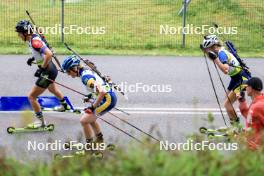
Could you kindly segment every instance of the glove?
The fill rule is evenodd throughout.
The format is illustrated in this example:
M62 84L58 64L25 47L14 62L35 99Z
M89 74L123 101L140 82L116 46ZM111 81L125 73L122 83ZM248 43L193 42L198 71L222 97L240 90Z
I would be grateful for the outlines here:
M240 92L240 97L238 99L239 102L244 102L245 100L245 92L243 91Z
M38 69L37 69L34 75L36 77L40 77L42 73L45 69L41 67Z
M211 60L215 61L214 60L218 57L217 54L211 51L208 52L208 56Z
M84 109L84 112L90 114L94 112L95 108L93 105L90 106Z
M91 92L90 94L86 95L83 99L84 104L85 102L89 102L90 100L91 98L92 100L92 96L93 96Z
M27 60L27 65L31 66L34 60L35 60L34 57L32 57Z

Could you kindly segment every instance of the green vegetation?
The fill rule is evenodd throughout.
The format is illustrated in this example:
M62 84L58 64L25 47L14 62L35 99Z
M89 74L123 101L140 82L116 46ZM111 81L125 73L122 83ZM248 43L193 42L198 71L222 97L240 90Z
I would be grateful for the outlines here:
M99 27L105 27L105 34L87 35L86 34L78 35L74 32L73 34L65 36L65 41L75 47L83 54L120 54L124 55L128 54L137 55L191 55L198 56L200 52L198 46L202 39L202 35L197 35L191 34L186 36L186 50L181 47L182 38L181 34L160 34L160 26L178 27L182 26L182 17L177 14L182 5L182 1L170 0L132 0L122 1L108 0L110 1L101 0L99 1L80 1L76 3L65 3L65 26L75 25L83 27L90 26L91 31L97 33ZM264 3L262 0L252 0L249 2L246 0L210 0L206 1L202 0L197 0L191 2L188 8L187 23L195 26L210 25L215 22L224 27L237 27L238 34L225 36L234 42L242 56L249 57L264 57L263 27ZM0 53L7 54L22 53L26 53L25 46L18 38L14 30L15 25L18 20L28 18L24 10L28 9L39 26L51 27L60 24L61 14L60 1L45 0L40 2L31 0L26 1L2 0L0 4L0 15L1 19L0 38ZM60 34L48 34L45 36L58 53L64 54L65 50L61 42Z
M10 176L18 176L22 175L31 176L84 176L97 175L102 176L132 176L136 175L143 176L173 176L177 175L190 176L201 176L205 175L212 176L239 176L243 175L252 176L262 176L264 172L264 146L256 150L249 150L245 143L245 136L242 132L239 136L234 136L228 141L221 139L213 139L209 143L217 143L221 142L226 150L209 150L211 147L206 147L202 150L191 150L186 150L175 148L171 150L166 150L164 146L157 143L153 143L146 139L142 139L144 144L135 143L131 142L122 147L118 147L113 151L105 151L103 159L94 158L89 155L81 156L77 156L70 158L64 158L58 157L51 160L46 163L41 161L27 161L25 157L22 162L6 157L5 153L0 148L0 171L1 175ZM203 135L194 134L187 137L189 144L201 143L209 140ZM212 114L208 114L208 124L213 125L214 118ZM238 146L237 148L229 147L234 145ZM33 155L38 154L34 152ZM161 141L165 143L166 141Z
M160 151L158 146L150 145L140 145L134 144L126 150L120 150L116 153L107 156L103 159L92 159L88 157L79 157L64 159L58 159L48 164L35 162L26 163L22 164L17 161L3 158L0 158L0 172L2 175L9 176L23 175L32 176L36 175L43 176L49 175L60 176L77 176L102 175L106 176L114 175L127 176L132 175L147 176L151 175L156 176L168 176L183 175L187 176L200 175L218 176L223 175L242 176L240 175L260 176L264 173L264 169L263 165L264 161L264 151L250 151L243 149L236 151L229 155L216 151Z

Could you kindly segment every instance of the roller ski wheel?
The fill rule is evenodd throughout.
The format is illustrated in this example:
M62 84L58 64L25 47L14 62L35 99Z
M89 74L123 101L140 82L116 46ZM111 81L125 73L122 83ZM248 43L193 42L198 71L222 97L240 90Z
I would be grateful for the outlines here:
M70 149L70 144L71 143L68 142L64 143L65 150L66 149Z
M13 127L8 127L7 129L7 133L10 134L14 133L15 132L15 128Z
M81 146L85 145L81 143L72 144L72 146L70 142L65 142L64 145L65 148L68 149L72 148L73 149L77 149L79 145L80 146L81 144Z
M81 110L77 109L71 110L74 112L72 113L81 114Z
M214 139L215 138L215 134L213 133L208 133L207 136L209 139Z
M54 157L54 159L62 159L63 157L63 155L59 154L55 154Z
M207 128L203 127L200 127L199 129L200 133L204 134L207 133Z
M54 124L48 124L46 127L48 130L49 131L54 131L55 127ZM44 128L45 128L45 127L44 127Z
M106 147L106 149L110 151L114 151L116 148L117 147L113 144L108 144Z
M41 132L50 131L48 132L54 131L55 127L54 124L48 124L48 125L43 127L33 128L26 127L22 128L8 127L7 129L7 133L10 134L18 133L29 132Z
M100 151L93 151L91 155L93 158L102 159L103 159L104 156L102 152Z

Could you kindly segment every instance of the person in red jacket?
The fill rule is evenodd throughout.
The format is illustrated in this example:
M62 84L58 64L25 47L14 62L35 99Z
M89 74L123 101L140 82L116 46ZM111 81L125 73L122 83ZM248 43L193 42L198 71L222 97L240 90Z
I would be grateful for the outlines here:
M252 101L248 107L245 97L243 93L238 96L239 102L239 108L241 112L241 113L246 119L246 131L250 131L247 134L247 141L250 149L257 149L259 145L263 145L264 143L264 94L261 92L263 88L263 84L261 80L257 77L253 77L247 81L246 84L247 85L246 90L247 95L251 97Z

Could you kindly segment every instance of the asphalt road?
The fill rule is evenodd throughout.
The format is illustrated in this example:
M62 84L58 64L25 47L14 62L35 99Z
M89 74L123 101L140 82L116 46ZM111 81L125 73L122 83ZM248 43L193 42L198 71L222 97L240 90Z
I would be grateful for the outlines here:
M216 126L223 126L223 121L220 115L207 70L204 59L197 57L157 57L151 56L147 57L143 56L86 56L96 64L99 70L103 73L111 76L114 82L128 86L134 86L137 84L142 87L136 92L127 92L128 100L119 95L118 103L117 107L125 110L131 113L130 117L114 110L114 114L118 115L131 123L147 132L151 132L156 137L162 140L168 140L172 142L181 142L186 141L186 136L194 132L201 126L208 126L206 119L208 112L213 112ZM54 154L61 151L28 151L27 147L28 141L44 142L58 140L65 141L71 139L71 140L84 139L79 121L79 116L71 113L45 113L45 116L48 121L55 124L55 131L51 133L35 133L11 135L6 133L7 126L23 126L29 121L24 112L0 112L0 146L5 149L9 155L21 160L26 158L39 160L40 159L49 160ZM1 96L26 96L36 79L33 75L36 68L35 66L30 67L26 65L26 61L29 56L23 56L6 55L0 56L1 84L0 83ZM120 145L133 140L115 129L100 121L107 142L118 142ZM86 91L79 79L74 79L64 74L59 74L57 81L75 89L84 92ZM264 80L263 64L264 60L251 58L246 60L254 75L258 76ZM104 118L114 124L140 138L142 134L108 114ZM82 96L64 88L60 88L63 92L77 108L84 106L81 100ZM224 97L224 92L217 77L215 69L210 63L210 69L211 69L220 99L223 103ZM153 86L158 88L160 92L147 92L147 87ZM226 86L230 78L221 74ZM48 91L43 95L51 95ZM63 55L58 57L63 60Z

